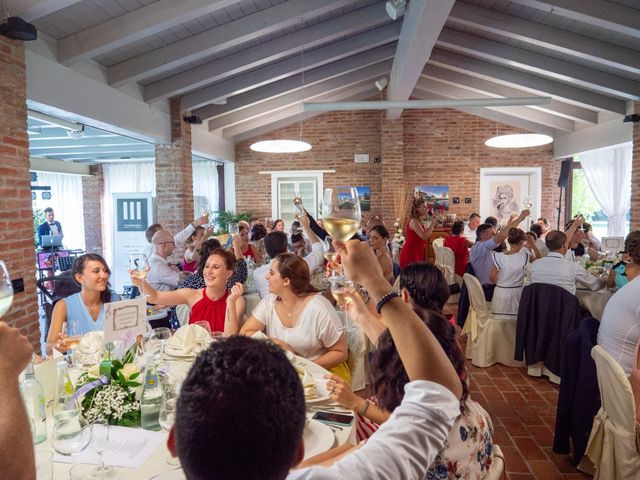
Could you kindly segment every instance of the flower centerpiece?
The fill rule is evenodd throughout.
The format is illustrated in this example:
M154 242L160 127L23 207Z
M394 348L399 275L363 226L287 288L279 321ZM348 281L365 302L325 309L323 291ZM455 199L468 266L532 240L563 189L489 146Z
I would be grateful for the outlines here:
M80 401L82 415L90 422L99 418L107 420L110 425L114 425L130 427L139 427L141 418L139 398L141 383L136 381L142 373L135 361L135 352L137 348L136 343L125 353L121 360L113 360L109 362L93 366L79 376L76 387L76 395Z

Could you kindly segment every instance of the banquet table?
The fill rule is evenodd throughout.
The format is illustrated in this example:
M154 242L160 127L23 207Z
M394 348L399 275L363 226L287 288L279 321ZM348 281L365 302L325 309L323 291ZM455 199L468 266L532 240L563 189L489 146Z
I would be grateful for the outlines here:
M601 320L606 304L612 296L614 294L606 288L605 288L594 291L578 287L576 290L576 294L582 306L589 310L594 318Z
M43 385L47 404L47 413L48 439L44 442L35 446L37 473L37 479L60 479L67 478L72 464L53 461L50 441L53 425L50 404L52 404L55 387L55 361L50 360L37 366L35 375ZM112 472L104 478L124 480L133 479L181 480L185 478L178 466L169 464L171 456L166 446L167 433L162 431L156 434L163 436L161 444L145 462L138 468L114 467ZM321 453L335 446L347 443L356 445L356 435L355 420L350 426L332 428L313 420L305 430L305 446L310 450L304 458ZM304 368L315 380L319 398L307 402L306 417L310 420L316 411L325 407L331 411L354 414L353 412L344 410L337 404L329 400L323 375L328 373L325 369L309 360L296 356L290 359L294 365ZM194 360L168 360L161 363L159 368L167 370L181 383L185 379ZM90 478L91 465L82 465L82 478ZM90 445L87 450L92 449Z

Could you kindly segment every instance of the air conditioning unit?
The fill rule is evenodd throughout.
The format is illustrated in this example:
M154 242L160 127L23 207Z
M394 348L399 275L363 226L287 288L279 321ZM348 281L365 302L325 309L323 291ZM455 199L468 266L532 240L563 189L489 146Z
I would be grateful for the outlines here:
M354 157L354 162L357 163L368 163L369 161L369 155L367 154L355 154Z

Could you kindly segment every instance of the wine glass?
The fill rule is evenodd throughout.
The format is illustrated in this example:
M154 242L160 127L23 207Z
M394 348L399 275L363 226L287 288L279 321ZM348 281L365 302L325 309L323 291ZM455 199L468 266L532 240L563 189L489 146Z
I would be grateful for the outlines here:
M350 187L343 187L332 189L325 189L322 206L322 215L324 227L331 237L342 242L349 240L358 230L361 219L361 211L358 194L356 188Z
M299 192L295 192L293 200L294 208L294 213L297 220L299 220L302 215L304 215L304 208L303 206L301 197Z
M151 341L156 340L160 342L160 352L161 360L164 356L165 350L166 343L167 344L171 337L171 330L166 327L159 327L153 329L150 335L149 340Z
M159 418L159 424L164 431L170 431L175 421L175 417L177 400L177 395L173 395L165 393L160 407ZM174 457L170 457L167 461L168 464L173 465L179 465L179 460Z
M533 206L532 197L531 195L525 195L523 205L525 209L530 210L531 210L532 206Z
M89 423L79 414L60 419L54 424L51 440L51 444L54 450L58 453L65 456L70 456L73 464L69 472L69 478L72 479L78 478L76 474L77 467L76 456L87 448L91 440L91 429Z
M70 366L73 367L77 366L75 351L78 347L81 341L82 337L79 327L75 321L68 321L63 324L62 332L64 336L64 340L67 345L67 350L65 354Z
M211 326L209 322L204 320L200 320L202 321L197 321L192 324L197 326L203 329L207 332L207 340L205 344L200 346L202 349L206 349L210 344L212 340L211 339L212 337Z
M337 276L330 278L330 284L331 292L338 305L344 312L344 326L348 325L348 310L347 305L350 300L347 295L355 293L355 284L344 275L337 275Z
M112 468L104 464L103 456L108 447L109 435L110 432L108 420L100 418L94 420L91 426L91 439L93 448L99 456L100 460L100 464L97 468L93 470L94 476L99 475L103 480L105 473L110 472Z
M7 313L10 308L12 304L13 298L13 289L11 279L5 263L0 260L0 317Z
M330 236L326 236L323 243L323 254L325 259L330 263L334 262L337 255L337 251L333 244L333 240ZM335 269L332 273L332 275L336 275Z
M142 254L132 255L129 258L129 271L131 275L140 279L144 281L147 276L148 272L150 268L148 260L146 255ZM144 289L142 283L140 287L140 292L143 297L144 295Z

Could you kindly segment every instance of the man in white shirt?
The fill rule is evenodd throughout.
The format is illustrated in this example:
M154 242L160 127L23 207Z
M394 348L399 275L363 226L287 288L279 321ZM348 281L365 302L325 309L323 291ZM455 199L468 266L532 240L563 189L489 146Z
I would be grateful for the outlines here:
M307 255L302 257L307 264L312 274L323 265L323 244L314 232L311 230L309 218L305 215L300 221L305 233L311 242L311 252ZM273 260L277 255L288 252L288 239L285 233L277 231L272 231L264 237L264 242L266 253ZM254 270L253 275L254 285L261 298L265 298L269 293L268 283L265 276L270 267L270 263L267 265L262 265Z
M476 232L477 227L481 224L481 219L480 215L476 213L472 213L469 217L467 224L465 226L463 236L473 243L475 243L477 237Z
M189 224L182 230L176 234L173 238L176 246L180 247L184 245L191 234L195 231L196 227L205 225L209 221L207 215L203 215ZM157 223L149 226L145 232L145 237L148 243L147 247L145 249L145 253L149 259L153 255L155 247L152 242L152 238L158 231L163 230L162 224Z
M462 385L449 359L422 320L390 288L369 245L357 240L338 245L345 274L355 282L362 284L378 307L382 322L389 330L410 381L406 386L402 403L364 446L340 459L330 467L317 466L289 472L304 456L305 401L298 374L278 346L240 336L229 337L199 355L182 386L174 426L169 435L168 446L171 452L178 455L186 477L191 480L215 480L224 478L261 479L368 479L423 479L429 466L443 446L455 419L459 414L459 399L462 393ZM216 408L211 408L211 398L216 398Z
M149 260L150 269L147 276L147 282L155 289L159 291L171 291L177 288L180 278L180 270L174 265L170 265L167 260L172 254L176 246L173 235L168 230L160 230L152 237L152 243L154 247L154 251Z
M604 280L593 276L587 272L583 266L577 263L566 260L565 256L568 249L567 235L557 230L547 232L545 239L545 243L550 252L548 255L535 261L531 265L531 283L543 283L552 284L563 288L573 294L576 294L576 282L581 284L594 291L600 289L604 284Z

